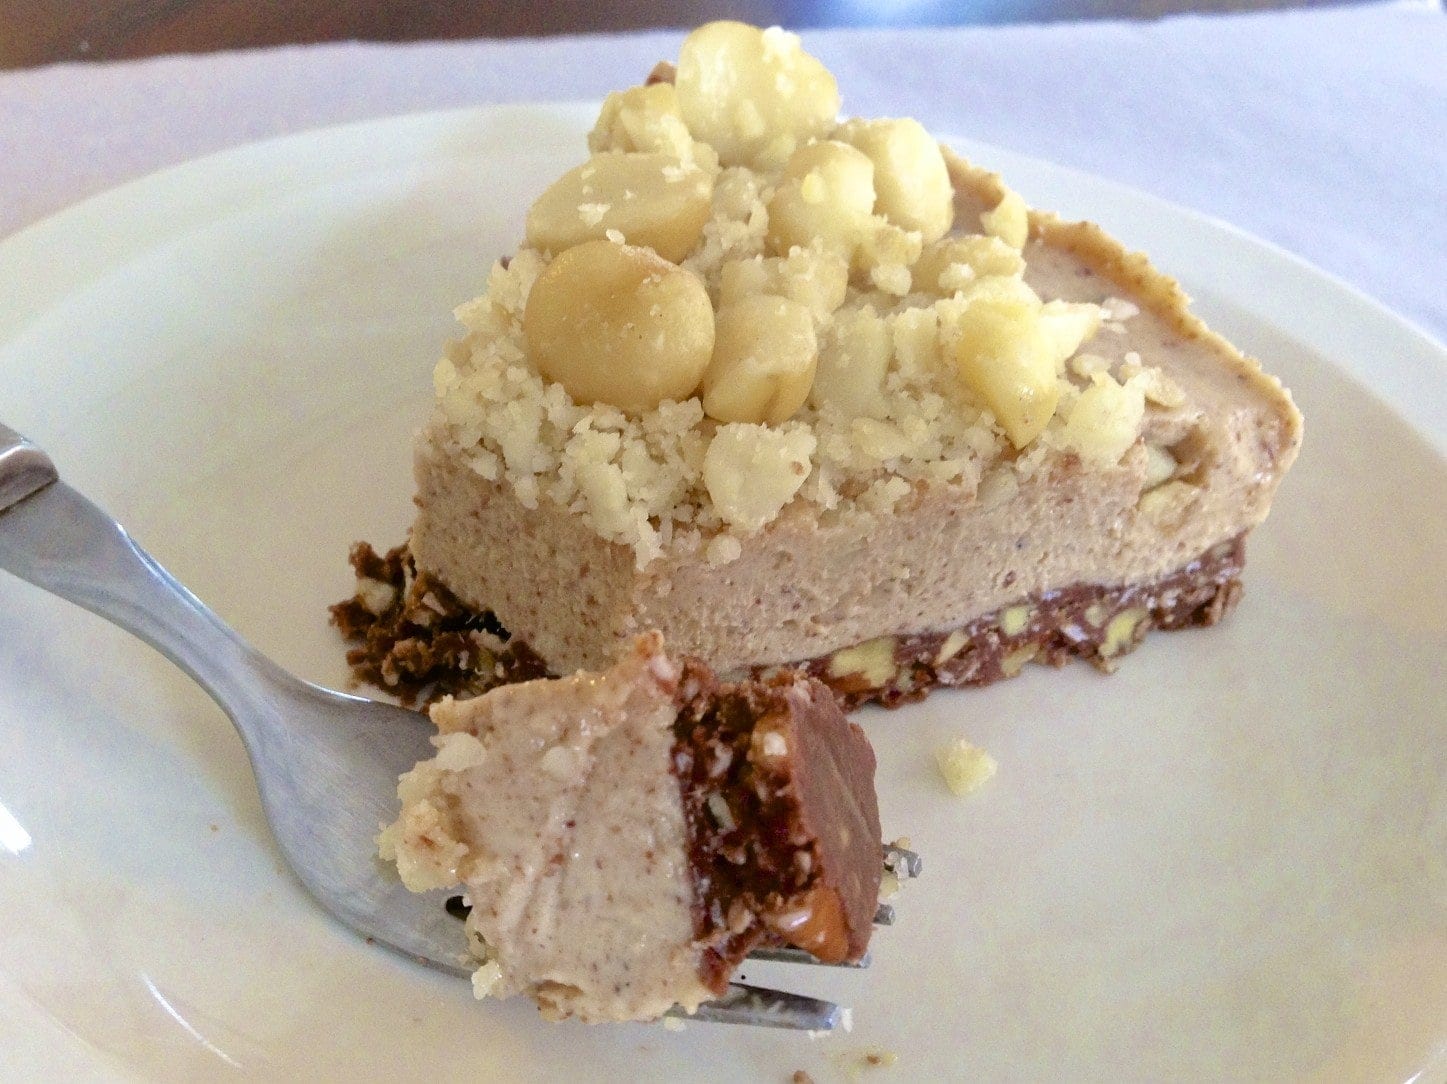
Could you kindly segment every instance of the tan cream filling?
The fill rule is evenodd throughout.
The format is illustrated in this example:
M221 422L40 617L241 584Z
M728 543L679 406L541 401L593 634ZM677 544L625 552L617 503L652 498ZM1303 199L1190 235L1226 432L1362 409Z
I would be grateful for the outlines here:
M677 1003L691 1009L711 995L699 982L683 810L670 765L677 674L654 635L638 642L617 666L604 672L506 687L470 701L443 700L431 710L441 734L439 755L403 777L401 817L382 837L383 856L394 857L410 888L463 886L472 905L467 932L486 956L484 988L494 996L526 993L550 1016L576 1016L586 1021L655 1018Z
M1301 439L1300 417L1279 384L1192 318L1176 285L1089 225L1066 225L1042 217L1026 250L1028 278L1044 296L1086 300L1123 296L1141 310L1123 320L1107 320L1089 348L1108 365L1123 368L1136 353L1165 374L1185 395L1177 407L1147 404L1140 439L1114 467L1088 469L1046 442L984 472L978 485L925 486L889 515L857 503L827 511L798 500L722 565L711 564L680 538L643 571L636 569L632 551L599 538L582 518L545 501L529 509L505 485L477 477L433 431L418 446L419 515L411 539L417 559L471 605L487 608L559 670L604 664L621 638L643 629L659 627L676 649L696 654L720 671L819 657L875 637L955 628L1029 595L1077 583L1116 585L1157 579L1261 521ZM957 187L964 202L991 177L957 163ZM1169 455L1171 476L1160 472L1162 454Z

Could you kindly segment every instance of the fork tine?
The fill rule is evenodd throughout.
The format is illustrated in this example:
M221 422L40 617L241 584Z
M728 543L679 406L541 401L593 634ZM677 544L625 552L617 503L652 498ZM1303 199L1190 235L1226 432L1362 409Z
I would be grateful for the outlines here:
M749 955L749 959L852 968L868 968L871 958L867 952L859 961L828 964L804 950L790 946L756 948ZM877 908L873 921L875 925L888 926L894 923L896 916L895 908L891 904L881 903ZM906 877L919 876L919 858L911 852L899 852L912 858L914 872L903 872ZM902 864L907 860L902 860L901 870L907 870L909 866Z
M664 1015L682 1020L808 1031L831 1031L840 1023L841 1011L835 1003L798 994L736 983L730 985L722 997L702 1004L692 1016L676 1006Z
M770 961L859 969L870 967L871 958L868 952L857 961L846 961L827 963L804 950L791 946L778 946L758 948L752 951L747 958L757 961Z
M884 866L898 876L905 879L912 879L920 876L922 869L922 859L918 853L890 844L884 847Z

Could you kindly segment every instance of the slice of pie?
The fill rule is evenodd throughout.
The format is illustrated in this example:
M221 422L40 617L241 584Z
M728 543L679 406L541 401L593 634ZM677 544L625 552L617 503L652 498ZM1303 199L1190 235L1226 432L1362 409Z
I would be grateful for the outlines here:
M1179 286L1095 227L1032 211L996 176L960 160L908 119L837 121L838 95L831 75L784 32L716 22L689 35L676 66L607 99L588 144L593 155L547 190L528 213L525 244L494 267L483 295L457 310L465 332L435 369L436 411L416 444L417 517L406 548L386 560L358 550L359 595L336 610L338 624L363 643L351 655L360 675L403 692L479 689L528 674L603 667L638 632L659 629L673 648L733 677L798 665L830 685L849 704L911 700L939 685L981 684L1018 673L1025 663L1085 658L1107 671L1151 629L1213 624L1238 600L1246 535L1263 520L1301 441L1302 420L1282 385L1191 315Z
M703 664L670 659L655 633L637 638L609 670L506 686L468 700L443 699L432 707L438 754L400 779L401 816L381 836L382 855L395 861L407 886L417 891L465 885L468 941L481 962L473 983L479 995L526 994L551 1018L575 1016L587 1022L654 1019L676 1004L690 1010L723 993L736 966L761 940L798 947L827 962L858 961L867 950L883 869L872 750L859 727L847 721L827 686L798 674L765 683L719 684Z

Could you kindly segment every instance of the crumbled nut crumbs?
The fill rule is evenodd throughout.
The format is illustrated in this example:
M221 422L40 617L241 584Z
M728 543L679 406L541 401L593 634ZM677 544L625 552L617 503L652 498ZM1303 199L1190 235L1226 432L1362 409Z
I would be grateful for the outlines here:
M501 980L501 967L496 961L488 961L474 971L471 978L473 993L476 999L481 1000L489 996Z
M1101 302L1102 318L1112 322L1123 322L1139 314L1140 308L1134 303L1120 297L1108 297Z
M742 546L738 539L732 535L726 534L720 534L711 539L705 551L705 558L710 565L715 567L725 565L737 559L742 554Z

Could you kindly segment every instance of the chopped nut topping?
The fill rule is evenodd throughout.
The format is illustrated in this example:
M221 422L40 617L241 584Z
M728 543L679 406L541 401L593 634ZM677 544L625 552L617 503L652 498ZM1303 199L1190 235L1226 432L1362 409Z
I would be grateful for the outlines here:
M736 22L721 21L704 25L687 36L681 49L675 81L681 113L694 137L712 146L725 166L745 165L761 167L780 166L798 146L822 135L832 126L840 106L837 84L825 66L801 49L798 37L778 29L762 30Z
M1029 223L1027 206L1017 193L1009 190L995 208L981 215L981 221L986 233L1003 241L1015 250L1022 250L1028 238Z
M485 294L457 310L467 334L436 366L437 432L446 447L485 478L505 481L525 507L549 500L579 514L601 537L630 546L640 568L670 548L701 552L715 566L737 558L739 538L767 526L794 499L852 514L885 515L930 485L955 485L988 506L1053 455L1073 453L1090 462L1116 464L1139 436L1145 404L1173 410L1185 395L1159 370L1080 353L1107 320L1115 328L1139 310L1118 297L1096 305L1041 299L1023 278L1031 215L1020 196L1009 190L975 223L955 220L955 196L944 152L916 121L904 119L837 120L839 99L833 76L789 33L718 21L688 35L675 73L608 96L587 144L594 154L545 191L528 214L526 246L492 271ZM1163 513L1162 497L1141 512Z
M791 418L807 399L813 383L818 357L818 347L812 315L806 306L786 298L765 294L745 298L719 309L712 360L702 379L704 413L720 421L779 425Z
M1139 386L1129 382L1123 385L1102 373L1095 376L1091 385L1079 395L1069 413L1061 437L1063 445L1079 454L1082 459L1104 467L1114 466L1137 438L1144 411L1144 398Z
M802 428L783 429L747 424L729 424L719 428L708 447L703 466L703 476L716 510L726 523L752 532L773 518L801 487L808 472L807 465L814 446L814 437Z
M714 316L702 284L690 273L673 266L648 249L596 240L572 246L551 264L532 287L524 318L528 355L543 375L561 383L575 400L637 411L655 408L663 401L687 399L698 385L714 348Z
M615 230L626 243L647 247L671 262L680 260L694 248L711 213L713 176L699 168L684 168L677 157L664 153L601 153L563 176L542 194L529 212L526 227L528 245L557 254L586 241L610 237Z
M953 190L939 145L916 120L906 119L851 120L837 130L834 137L855 146L870 159L874 167L874 186L877 193L876 209L890 221L906 230L918 231L926 242L936 241L947 233L954 220Z
M1057 383L1055 349L1052 341L1039 322L1037 308L1026 301L1003 297L984 297L970 304L961 315L955 341L955 359L962 382L988 405L1017 449L1033 441L1045 428L1054 413L1061 394Z
M787 254L796 246L806 248L817 245L825 252L850 260L870 230L875 197L873 162L860 150L839 141L825 141L801 147L789 160L773 199L768 204L769 227L767 237L770 249L777 254Z

